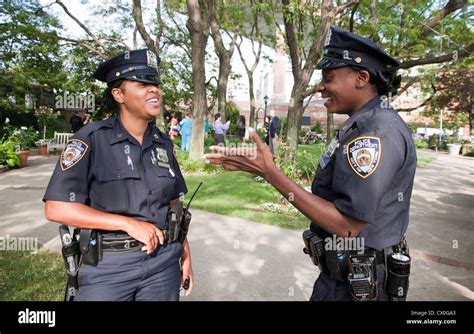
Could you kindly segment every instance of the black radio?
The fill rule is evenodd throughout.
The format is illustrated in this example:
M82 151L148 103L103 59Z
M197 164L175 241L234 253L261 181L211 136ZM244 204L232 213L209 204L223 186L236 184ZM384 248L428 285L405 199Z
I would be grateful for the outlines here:
M376 262L376 256L375 251L365 251L364 255L354 254L349 256L349 270L348 279L351 293L353 300L358 301L377 300L377 285Z

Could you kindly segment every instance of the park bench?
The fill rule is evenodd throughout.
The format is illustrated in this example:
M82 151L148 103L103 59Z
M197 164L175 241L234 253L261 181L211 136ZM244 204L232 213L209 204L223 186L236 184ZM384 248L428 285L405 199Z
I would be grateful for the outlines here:
M55 132L54 134L54 138L50 141L49 141L47 145L48 147L48 153L52 150L55 154L57 149L63 150L71 136L73 136L73 133L61 133Z

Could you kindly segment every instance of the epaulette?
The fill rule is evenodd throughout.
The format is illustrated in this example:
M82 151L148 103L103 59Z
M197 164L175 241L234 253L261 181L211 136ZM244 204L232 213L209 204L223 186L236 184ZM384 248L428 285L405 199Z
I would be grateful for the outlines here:
M86 138L96 131L102 128L113 128L116 117L113 117L108 119L94 122L86 125L81 128L80 130L75 133L75 136Z

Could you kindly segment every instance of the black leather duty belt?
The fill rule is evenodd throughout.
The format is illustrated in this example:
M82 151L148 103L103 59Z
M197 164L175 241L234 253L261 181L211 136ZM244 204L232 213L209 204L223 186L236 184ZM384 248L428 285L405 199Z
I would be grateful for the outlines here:
M102 239L102 250L105 252L123 252L139 250L145 245L143 243L133 238L129 237L122 238L107 238Z

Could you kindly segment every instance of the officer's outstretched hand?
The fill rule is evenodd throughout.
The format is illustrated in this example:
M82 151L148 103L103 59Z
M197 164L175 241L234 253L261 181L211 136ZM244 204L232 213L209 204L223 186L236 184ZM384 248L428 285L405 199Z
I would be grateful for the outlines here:
M153 224L132 219L129 223L126 232L133 238L145 244L146 245L142 247L142 251L147 251L147 254L151 254L156 248L160 244L164 244L164 236L161 230L154 225Z
M255 145L254 147L247 147L243 146L239 147L230 147L212 146L209 148L216 153L205 154L204 157L210 164L222 164L223 168L231 171L242 170L266 178L271 169L276 167L273 161L272 155L267 146L262 142L254 129L249 128L250 138Z

